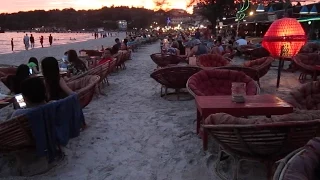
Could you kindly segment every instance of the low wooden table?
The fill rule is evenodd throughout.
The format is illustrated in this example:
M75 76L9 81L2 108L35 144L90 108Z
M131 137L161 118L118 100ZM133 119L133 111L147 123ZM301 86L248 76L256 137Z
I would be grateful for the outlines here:
M197 127L196 131L199 135L201 121L207 118L209 115L217 113L226 113L237 117L246 116L263 115L269 117L272 115L281 115L291 113L293 112L293 107L289 104L278 97L273 95L266 94L262 95L245 96L245 103L237 103L233 102L231 96L199 96L195 97L197 109ZM207 148L207 135L204 131L203 138L203 147L205 151Z

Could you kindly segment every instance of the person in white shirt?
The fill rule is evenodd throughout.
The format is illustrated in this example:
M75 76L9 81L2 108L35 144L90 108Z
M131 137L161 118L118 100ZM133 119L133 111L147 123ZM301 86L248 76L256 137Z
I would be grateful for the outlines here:
M29 42L30 40L28 34L25 35L27 36L24 36L23 40L25 47L25 48L27 51L30 45Z
M241 38L236 41L237 46L247 45L248 43L246 39L245 40L245 36L242 36Z

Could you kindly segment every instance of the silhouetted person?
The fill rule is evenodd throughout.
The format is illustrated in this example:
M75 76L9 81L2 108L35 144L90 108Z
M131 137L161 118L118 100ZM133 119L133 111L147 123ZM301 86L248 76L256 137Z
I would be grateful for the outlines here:
M29 44L30 46L29 42L30 40L28 35L26 33L26 36L24 36L23 40L25 47L26 50L30 49L29 48Z
M43 49L43 44L44 38L42 35L40 38L40 43Z
M13 52L14 50L14 46L13 37L11 40L11 46Z
M35 41L33 35L31 34L30 38L31 48L34 48L34 45Z
M49 43L51 47L53 40L53 38L50 33L49 38Z

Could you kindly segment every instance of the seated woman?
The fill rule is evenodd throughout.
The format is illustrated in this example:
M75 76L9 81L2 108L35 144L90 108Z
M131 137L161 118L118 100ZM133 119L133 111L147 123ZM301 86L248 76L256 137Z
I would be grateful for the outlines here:
M120 51L121 50L128 50L128 39L124 39L123 42L124 43L121 43Z
M178 49L179 47L179 43L177 41L173 41L172 46L168 49L167 53L168 51L168 54L179 56L180 54L180 50Z
M112 60L113 60L113 57L111 51L113 51L109 48L107 48L104 52L102 58L98 63L98 65L100 65Z
M83 73L87 71L88 70L84 62L78 58L77 52L74 50L69 50L68 53L68 59L69 63L68 70L70 74L74 75L78 75Z
M73 93L73 92L67 85L63 78L60 78L60 75L58 61L53 57L47 57L43 59L41 63L42 71L45 81L47 96L47 101L56 100L62 99Z
M32 74L38 74L39 72L39 65L38 61L35 57L31 57L28 62L28 64L27 64L30 69L32 70Z
M21 92L21 87L20 89L21 83L21 82L28 78L30 76L29 67L27 65L23 64L18 67L15 75L9 75L7 78L7 85L11 92L11 93L16 94L20 94Z
M21 83L21 92L27 107L26 109L17 109L16 112L15 110L11 116L11 118L26 114L27 113L33 109L44 104L46 104L46 89L42 79L41 79L37 77L32 77L34 78L29 78L25 80Z

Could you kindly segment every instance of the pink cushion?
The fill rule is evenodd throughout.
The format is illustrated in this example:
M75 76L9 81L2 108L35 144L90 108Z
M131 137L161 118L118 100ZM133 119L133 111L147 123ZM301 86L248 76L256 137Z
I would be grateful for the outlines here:
M222 95L231 95L231 90L232 82L242 82L246 83L246 87L247 89L246 91L247 95L256 95L257 93L257 88L256 84L253 79L246 75L242 72L230 70L222 69L214 69L212 70L204 70L197 73L192 76L191 77L188 82L188 87L193 91L195 95L201 96Z
M200 66L207 67L218 67L225 66L229 64L229 61L227 59L220 55L214 54L205 54L198 57L198 62Z

